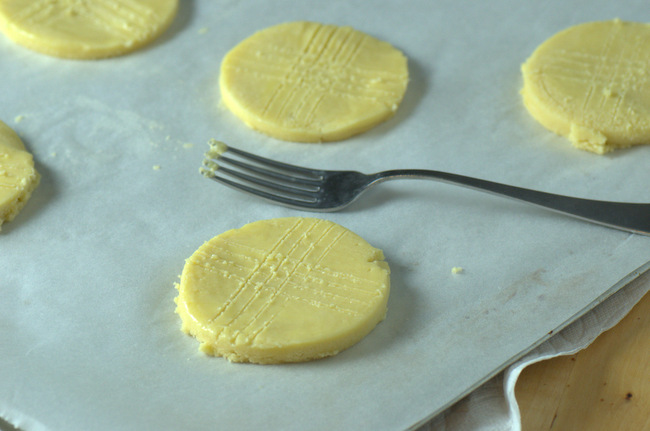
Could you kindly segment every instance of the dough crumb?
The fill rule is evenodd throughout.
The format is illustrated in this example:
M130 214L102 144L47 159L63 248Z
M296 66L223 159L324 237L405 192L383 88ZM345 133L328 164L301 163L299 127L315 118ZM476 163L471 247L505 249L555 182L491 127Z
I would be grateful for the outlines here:
M452 274L460 274L464 272L464 268L459 266L453 266L451 270Z
M209 142L210 149L205 155L217 160L228 148L227 144L223 142L212 139Z
M226 144L220 141L214 140L216 139L211 139L208 143L210 147L208 151L204 154L204 158L202 166L199 170L201 174L209 178L215 176L216 171L219 169L219 165L215 161L229 148Z

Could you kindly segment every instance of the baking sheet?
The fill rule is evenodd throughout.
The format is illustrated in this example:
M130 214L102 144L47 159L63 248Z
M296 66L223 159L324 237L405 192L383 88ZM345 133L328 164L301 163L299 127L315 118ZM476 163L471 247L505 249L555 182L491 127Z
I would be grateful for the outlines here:
M586 198L648 202L650 146L600 156L578 151L534 122L521 105L519 67L536 46L557 31L580 22L615 18L650 22L650 11L644 1L460 1L236 1L181 0L179 15L168 32L150 47L124 57L92 62L55 59L34 53L0 37L0 118L19 133L34 156L43 181L22 213L0 232L0 416L24 430L233 429L336 429L401 430L438 412L611 293L621 279L648 262L650 239L578 221L508 200L444 184L421 181L383 183L347 211L321 216L350 228L384 251L393 273L388 316L363 342L332 358L309 363L274 366L235 364L198 353L196 340L182 334L174 310L175 282L186 258L205 241L222 232L262 218L310 214L267 204L204 179L197 171L211 137L263 155L313 167L374 171L391 168L431 168ZM362 135L339 143L303 144L278 141L249 130L220 105L217 83L220 60L232 46L258 29L289 20L311 20L351 26L392 43L408 55L411 79L405 100L393 119ZM463 266L463 274L451 274L453 266Z

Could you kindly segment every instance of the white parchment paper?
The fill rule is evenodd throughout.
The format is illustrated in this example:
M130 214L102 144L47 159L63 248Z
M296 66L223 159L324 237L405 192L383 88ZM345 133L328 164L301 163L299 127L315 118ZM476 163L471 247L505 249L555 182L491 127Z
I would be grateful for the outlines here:
M648 202L650 146L599 156L580 151L538 125L524 110L518 93L521 83L519 68L535 47L557 31L580 22L615 18L650 22L650 11L644 1L415 1L310 1L182 0L178 16L171 29L152 46L124 57L91 62L56 59L33 53L0 36L0 118L19 133L34 156L43 181L22 213L0 232L0 416L24 430L259 429L335 429L400 430L436 414L616 291L618 282L650 260L650 238L597 226L486 194L431 182L394 182L381 185L347 211L320 216L340 223L384 250L393 272L388 316L363 342L332 358L303 364L264 366L234 364L198 353L196 341L180 332L180 321L174 313L174 284L186 258L205 241L222 232L262 218L309 214L268 204L206 180L197 171L211 137L260 154L314 167L371 171L393 168L431 168L586 198ZM392 43L408 56L411 79L405 100L393 119L354 139L321 145L281 142L250 130L220 105L217 83L220 59L234 45L260 28L291 20L311 20L351 26ZM454 266L463 266L463 274L451 274Z

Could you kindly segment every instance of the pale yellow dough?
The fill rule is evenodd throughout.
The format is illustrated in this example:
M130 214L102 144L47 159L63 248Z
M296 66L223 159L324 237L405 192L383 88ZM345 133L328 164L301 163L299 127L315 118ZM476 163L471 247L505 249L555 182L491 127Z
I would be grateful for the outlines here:
M233 362L274 363L307 361L333 355L361 340L385 317L389 288L389 267L383 259L383 253L349 230L333 222L312 218L292 217L258 221L224 233L205 243L186 262L180 280L176 311L182 319L182 330L200 340L200 350L210 355L222 356Z
M160 35L172 22L178 8L178 0L1 0L0 5L0 29L10 38L16 42L33 50L53 56L78 59L94 59L121 55L137 49L149 43Z
M249 126L275 138L292 141L313 142L340 140L365 131L392 116L402 101L408 82L407 59L401 52L387 43L350 28L311 22L291 22L274 26L257 32L234 47L224 58L221 65L220 88L223 102L231 111Z
M650 24L612 20L601 22L592 22L571 27L555 35L539 46L522 67L523 79L522 93L524 104L533 117L550 130L568 138L574 146L599 154L639 144L650 144Z
M25 150L23 143L13 130L0 121L0 227L5 222L12 221L26 203L39 182L41 178L34 167L33 158L31 154Z

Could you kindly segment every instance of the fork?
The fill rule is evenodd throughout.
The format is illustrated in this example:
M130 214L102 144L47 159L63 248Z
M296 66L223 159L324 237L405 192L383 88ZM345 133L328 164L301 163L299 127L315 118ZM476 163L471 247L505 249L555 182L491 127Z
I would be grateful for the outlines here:
M231 187L292 208L318 212L331 212L339 210L354 202L362 193L372 186L387 180L398 179L429 179L457 185L510 198L598 224L634 233L650 235L650 203L632 203L592 200L565 196L498 183L451 173L423 169L391 170L368 174L352 171L318 170L279 162L231 147L222 142L211 140L200 171L204 176Z

